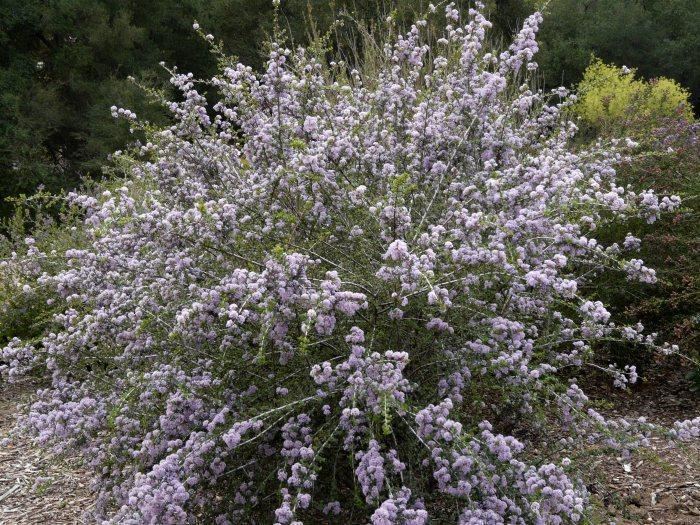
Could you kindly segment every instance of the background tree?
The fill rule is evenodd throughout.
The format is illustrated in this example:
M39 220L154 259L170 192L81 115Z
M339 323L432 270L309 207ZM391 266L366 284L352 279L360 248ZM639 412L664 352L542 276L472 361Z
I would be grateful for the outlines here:
M571 85L579 82L593 55L607 62L636 68L644 78L653 78L663 76L674 79L692 92L691 101L696 110L700 104L700 34L697 29L700 25L700 6L697 0L551 0L547 7L545 18L539 37L541 50L538 60L542 67L548 86Z
M0 197L34 190L40 183L53 190L74 185L81 176L98 174L109 153L123 146L128 139L124 126L115 126L108 110L112 104L130 107L151 120L162 120L160 109L148 104L139 89L126 79L130 75L156 82L159 61L177 59L178 63L201 73L208 58L206 49L187 28L196 12L197 0L176 3L164 0L150 2L97 0L17 1L3 2L0 13L0 112L3 116L0 128Z
M109 154L122 147L130 140L124 127L114 122L109 110L112 105L131 108L148 120L163 123L164 113L148 102L143 92L126 78L132 76L147 84L168 84L158 65L162 60L205 79L215 71L216 62L191 27L195 19L225 43L225 49L253 67L262 65L261 45L269 31L272 21L272 2L268 0L156 0L145 2L134 0L7 0L0 5L0 201L0 214L7 212L6 197L23 193L32 193L41 185L51 191L76 186L81 177L98 175ZM305 20L311 12L326 28L336 10L347 8L366 18L394 8L397 3L372 0L338 2L292 0L284 2L280 21L296 41L303 41L306 35ZM402 2L404 11L413 4Z

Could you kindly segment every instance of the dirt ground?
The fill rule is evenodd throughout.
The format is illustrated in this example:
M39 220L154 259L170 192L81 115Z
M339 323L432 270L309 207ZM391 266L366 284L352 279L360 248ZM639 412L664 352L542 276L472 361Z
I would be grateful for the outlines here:
M594 522L622 525L644 523L688 525L700 525L700 439L685 445L672 444L662 438L654 438L651 447L636 454L629 460L602 453L593 453L586 469L590 474L590 490L597 508ZM92 505L92 495L89 489L89 473L81 469L75 460L55 457L50 450L33 445L29 439L20 437L0 446L0 525L59 525L84 523L82 515ZM681 370L671 368L656 371L642 384L629 391L613 390L601 385L593 389L592 397L607 400L606 415L646 416L650 422L669 425L676 420L688 419L700 415L700 396L689 391ZM0 441L14 427L18 412L17 405L28 401L37 385L25 383L16 385L0 385Z
M56 458L49 449L35 446L28 438L12 438L9 444L2 442L14 426L18 412L17 405L28 401L37 387L29 382L12 385L0 385L0 525L63 525L84 523L82 514L92 503L92 496L89 489L90 476L87 472L80 469L76 462L63 458Z
M700 440L682 443L654 437L650 447L637 452L629 459L607 455L592 457L589 467L594 474L595 479L591 485L595 500L602 508L597 517L601 523L616 523L620 525L643 523L687 525L700 525ZM608 416L646 417L650 423L671 427L674 421L689 419L700 416L700 393L693 393L685 376L687 371L680 367L655 368L646 375L642 383L627 391L610 388L601 388L596 391L584 388L592 397L609 401L609 408L602 411Z

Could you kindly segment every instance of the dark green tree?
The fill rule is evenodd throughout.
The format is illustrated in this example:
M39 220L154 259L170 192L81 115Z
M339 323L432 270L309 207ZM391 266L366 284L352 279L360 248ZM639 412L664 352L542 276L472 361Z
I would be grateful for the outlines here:
M642 77L651 78L663 76L672 78L692 91L692 102L697 112L700 105L700 19L700 2L696 0L551 0L546 10L545 20L540 35L541 52L539 59L548 86L571 85L579 81L593 54L606 62L637 68Z
M99 175L109 154L132 140L124 124L114 121L108 108L113 105L134 109L139 116L155 122L164 122L165 112L149 102L142 91L126 78L133 76L142 83L161 87L167 77L157 65L162 61L205 78L215 71L215 59L191 27L194 20L225 43L225 50L257 68L263 64L262 44L272 28L272 0L92 0L4 0L0 5L0 214L7 211L5 197L33 191L41 185L51 191L76 186L82 177ZM321 31L326 29L340 9L350 10L361 18L370 19L401 4L404 11L414 3L383 0L349 0L334 2L323 0L284 0L280 13L280 25L295 43L304 43L308 34L306 21L312 15Z
M5 0L0 7L0 197L32 191L40 184L51 190L75 185L81 176L98 174L108 154L129 141L127 130L110 117L110 105L130 107L152 120L162 119L163 111L148 104L140 90L126 79L130 74L150 83L165 77L158 72L160 60L177 61L200 71L207 69L211 60L205 47L188 28L199 6L197 1L176 2L153 0L148 2L115 0Z

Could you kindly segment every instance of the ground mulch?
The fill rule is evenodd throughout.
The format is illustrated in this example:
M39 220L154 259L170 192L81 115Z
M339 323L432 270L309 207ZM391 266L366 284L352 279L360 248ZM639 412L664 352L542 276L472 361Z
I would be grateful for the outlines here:
M672 443L662 438L653 438L651 446L626 459L604 451L592 451L585 469L590 479L589 489L597 509L594 518L595 523L624 525L644 523L686 525L700 525L700 439L686 444ZM15 436L9 445L0 445L0 525L61 525L87 523L83 516L93 503L89 472L81 468L75 458L58 457L47 448L36 446L27 436ZM678 420L689 419L700 415L700 395L691 392L681 367L666 367L647 372L647 380L626 391L611 388L603 381L594 382L586 388L592 398L606 401L602 411L606 416L645 416L651 423L669 425ZM11 385L0 384L0 440L10 433L22 408L17 406L28 402L37 385L30 382Z
M614 523L621 525L644 523L686 525L700 525L700 439L682 443L670 441L661 437L652 437L650 447L640 450L627 459L611 454L592 456L588 468L593 474L590 488L599 507L598 518L601 523ZM700 394L691 390L691 384L686 377L688 369L678 364L674 366L656 366L644 373L642 382L627 390L611 388L610 381L583 389L594 398L605 400L607 407L601 411L608 417L646 417L649 422L658 425L671 426L674 421L690 419L700 416Z
M81 468L75 458L57 458L49 448L37 446L26 436L12 436L9 445L1 442L14 428L19 411L18 405L28 402L38 386L30 382L9 385L0 383L0 525L69 525L86 523L81 516L92 504L93 498L89 489L90 479L89 473Z

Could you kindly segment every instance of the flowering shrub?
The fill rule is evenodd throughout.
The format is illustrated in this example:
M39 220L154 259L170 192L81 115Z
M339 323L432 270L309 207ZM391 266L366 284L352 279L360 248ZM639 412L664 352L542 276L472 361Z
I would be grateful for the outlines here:
M629 283L618 275L608 274L593 285L597 296L606 303L618 320L639 320L650 331L659 333L661 338L678 344L697 358L700 344L700 278L700 223L697 219L700 208L700 182L698 166L700 166L700 125L695 121L682 118L668 118L660 121L637 119L633 128L627 131L640 139L640 149L637 155L618 166L618 180L636 188L651 187L658 191L675 193L683 197L683 206L673 213L672 219L646 224L638 220L619 221L599 231L599 240L605 241L617 238L633 230L637 241L628 245L647 264L656 269L657 282L653 286ZM613 359L619 363L626 361L642 364L630 345L619 345L612 343ZM696 384L695 389L700 389L700 367L696 363L694 372L690 373Z
M376 524L580 522L586 512L587 494L567 457L543 461L527 450L528 437L539 447L601 441L623 447L621 430L636 442L640 436L627 421L609 421L593 411L573 372L593 360L595 341L618 338L666 351L638 326L616 326L602 303L581 295L579 288L603 270L626 272L629 279L654 280L654 271L623 254L633 241L603 247L592 235L597 226L618 217L640 216L649 221L678 206L678 198L628 190L616 184L614 167L623 154L613 143L575 152L570 141L576 129L561 113L572 101L562 89L548 95L529 89L540 14L531 16L509 49L496 55L485 46L489 22L475 9L461 27L457 10L449 5L444 36L429 47L425 20L385 45L379 73L371 78L320 58L324 53L272 44L266 72L259 76L242 64L230 64L209 83L221 92L212 112L191 75L172 73L183 100L168 104L177 124L150 133L149 142L116 158L128 173L123 185L98 195L71 195L73 204L84 209L87 240L65 252L65 266L53 272L34 249L7 264L32 264L33 281L26 293L53 293L54 322L39 341L11 340L2 353L8 375L44 365L52 377L23 422L39 439L64 450L79 450L98 475L96 516L110 523L317 523L327 519ZM621 387L636 378L634 367L612 372ZM678 424L677 436L693 436L697 421ZM114 113L138 125L136 114L115 108Z

